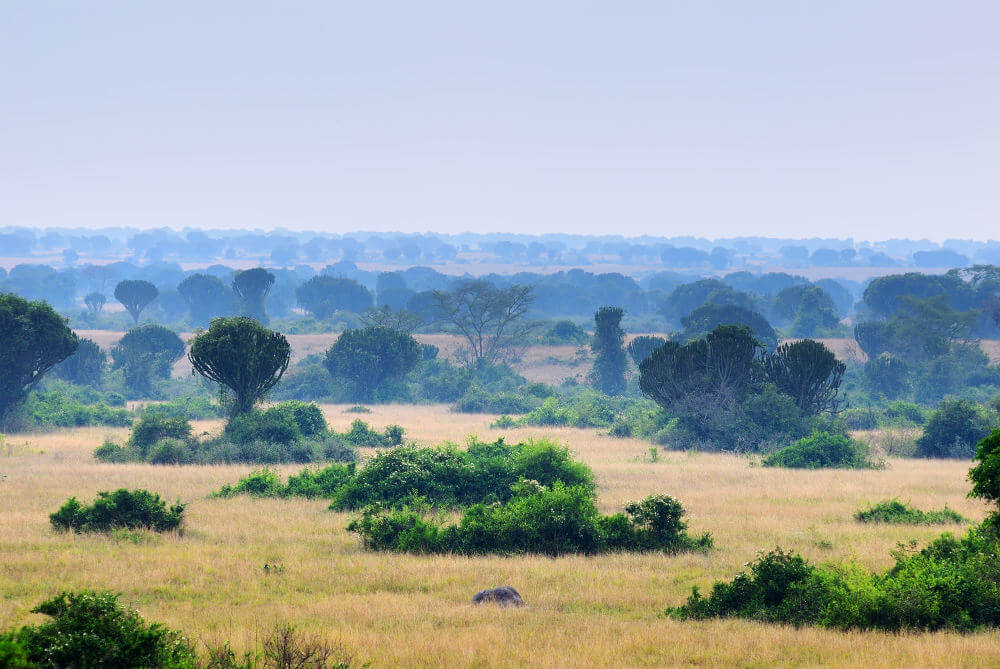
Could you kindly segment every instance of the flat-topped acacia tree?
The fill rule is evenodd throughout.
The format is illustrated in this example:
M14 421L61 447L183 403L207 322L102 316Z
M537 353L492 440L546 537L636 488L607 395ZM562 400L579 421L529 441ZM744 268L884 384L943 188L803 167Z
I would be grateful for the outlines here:
M249 412L281 378L288 366L290 358L290 346L284 335L268 329L252 318L240 316L231 318L219 318L212 320L208 330L200 332L192 339L189 357L195 371L220 385L220 397L229 410L230 417Z

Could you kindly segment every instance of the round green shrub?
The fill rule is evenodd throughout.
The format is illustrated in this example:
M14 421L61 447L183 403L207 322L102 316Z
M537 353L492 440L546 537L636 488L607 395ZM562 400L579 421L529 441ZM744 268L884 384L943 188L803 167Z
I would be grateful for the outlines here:
M989 414L982 408L965 399L945 399L938 407L931 416L924 428L923 434L916 441L916 453L917 457L950 458L971 458L975 451L976 445L990 433L992 426Z
M801 439L795 443L770 454L763 459L762 465L768 467L803 468L808 469L831 468L870 468L874 467L866 447L844 435L820 431Z

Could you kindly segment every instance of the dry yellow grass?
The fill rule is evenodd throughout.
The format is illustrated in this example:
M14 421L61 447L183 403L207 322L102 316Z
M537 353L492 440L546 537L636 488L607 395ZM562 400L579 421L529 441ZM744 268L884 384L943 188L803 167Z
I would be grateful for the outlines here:
M868 526L852 521L852 512L861 504L896 495L926 509L947 505L972 518L982 518L984 506L965 497L967 463L891 459L886 470L795 472L754 467L744 458L711 454L661 453L659 462L648 462L649 443L567 428L489 429L490 417L455 414L442 407L384 406L363 417L378 426L399 422L420 442L463 441L467 434L514 439L547 435L569 444L597 472L602 510L611 511L653 492L676 495L689 511L692 532L711 531L719 548L705 555L617 554L594 557L427 557L366 553L344 528L350 515L327 512L322 501L293 500L207 499L209 493L252 469L247 466L165 466L96 464L90 454L106 435L123 437L123 430L86 428L36 435L9 435L0 458L0 578L0 628L34 621L29 608L60 589L87 587L118 590L147 616L209 643L230 639L237 649L254 646L260 632L285 621L339 643L376 666L591 666L738 665L970 666L1000 664L1000 635L846 633L756 624L744 621L678 622L660 615L664 607L682 602L694 584L706 588L715 579L728 578L760 550L779 545L818 560L854 560L870 568L884 568L897 541L929 540L939 528ZM185 532L137 544L103 537L55 534L46 519L69 495L90 499L98 490L143 486L189 503ZM500 584L515 585L530 606L522 610L477 609L468 604L476 590ZM340 430L357 416L327 405L327 417ZM284 574L264 574L263 564L283 564Z

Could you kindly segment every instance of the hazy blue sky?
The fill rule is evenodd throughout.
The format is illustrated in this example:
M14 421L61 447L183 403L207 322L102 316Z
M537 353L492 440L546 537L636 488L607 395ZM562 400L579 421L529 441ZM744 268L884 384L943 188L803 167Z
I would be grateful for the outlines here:
M190 2L6 0L0 7L0 226L206 226L350 230L563 232L719 236L735 235L1000 238L1000 1L727 2Z

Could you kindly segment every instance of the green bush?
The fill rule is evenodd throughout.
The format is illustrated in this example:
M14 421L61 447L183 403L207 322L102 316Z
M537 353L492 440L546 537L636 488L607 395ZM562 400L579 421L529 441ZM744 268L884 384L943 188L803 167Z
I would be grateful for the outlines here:
M101 425L117 427L126 427L132 424L133 413L123 408L114 408L105 402L96 399L101 396L96 394L86 403L67 395L64 384L60 384L57 389L31 393L24 405L23 410L27 415L30 427L71 427L95 425Z
M927 524L968 523L966 518L946 506L941 510L923 511L913 507L896 499L886 500L857 511L854 516L856 520L868 523L910 524L914 525Z
M255 495L324 497L332 500L331 508L337 510L353 510L377 504L397 508L407 505L416 496L433 507L455 507L484 502L505 501L510 498L512 486L522 479L530 479L549 487L557 482L594 491L593 474L584 463L574 460L567 448L546 440L532 441L509 445L501 439L491 444L472 440L465 451L449 445L425 448L403 445L380 452L358 470L352 465L334 465L321 469L307 469L289 479L287 485L281 485L275 473L267 469L255 471L235 484L224 486L217 494L223 497L246 493Z
M946 533L920 552L897 551L895 565L883 574L872 574L857 568L820 567L811 564L800 556L778 550L763 554L730 582L716 582L709 597L703 597L696 588L684 605L666 611L681 619L701 619L717 617L736 617L798 625L815 625L840 629L874 629L890 631L951 629L967 631L1000 624L1000 544L995 533L972 529L961 540Z
M142 414L134 424L127 446L131 450L139 454L141 459L145 459L152 447L161 440L166 438L188 440L191 434L191 426L186 417L171 417L155 411L147 411Z
M994 420L983 408L963 399L947 399L942 401L925 425L923 433L916 441L916 453L917 457L956 458L971 458L978 443L990 433Z
M771 467L802 468L808 469L831 468L873 468L877 466L871 461L867 448L862 444L851 439L845 435L826 432L816 432L786 447L767 455L762 461L762 466Z
M672 552L711 548L711 539L707 534L697 538L687 536L685 524L680 520L683 510L679 503L664 495L626 506L626 514L603 516L596 508L592 489L585 486L567 486L557 481L550 489L533 481L524 480L513 487L513 496L504 504L476 504L467 509L457 524L444 525L440 520L428 517L422 509L406 507L387 511L379 507L370 507L347 528L360 535L366 547L373 550L418 553L506 554L521 553L538 553L554 556L570 553L592 554L614 550L660 550Z
M532 396L513 391L509 392L493 392L477 385L472 385L459 400L455 407L457 411L464 413L519 414L524 414L538 406L539 400Z
M37 606L32 612L48 615L51 619L43 623L0 634L0 666L17 668L22 667L155 667L167 669L190 668L196 666L196 655L191 643L180 634L159 624L146 624L138 612L123 605L114 593L86 591L64 593Z
M142 489L131 491L123 488L113 492L100 491L94 503L88 506L80 503L75 497L70 498L59 510L50 515L50 521L54 528L61 531L90 532L108 532L114 529L146 529L162 532L173 530L180 526L185 506L179 503L169 507L157 494Z
M404 429L397 425L388 425L382 433L372 429L366 422L356 418L352 423L350 429L341 435L344 441L356 447L388 447L400 445L403 441Z

